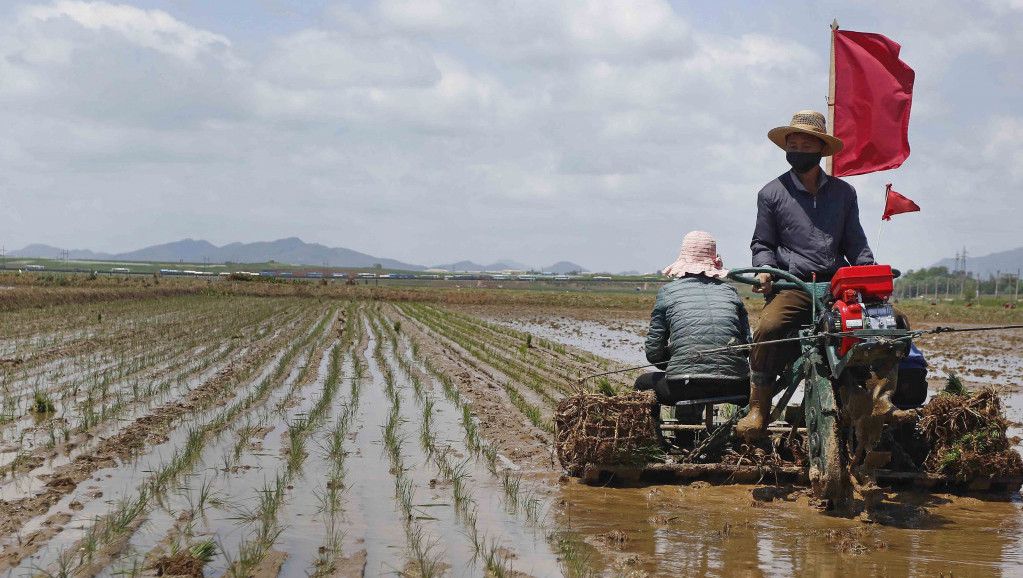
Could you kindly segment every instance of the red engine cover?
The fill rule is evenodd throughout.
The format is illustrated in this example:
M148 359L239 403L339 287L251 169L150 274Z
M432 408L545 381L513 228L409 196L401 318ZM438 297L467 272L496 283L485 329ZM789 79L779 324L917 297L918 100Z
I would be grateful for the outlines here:
M843 332L863 329L864 317L862 306L857 302L848 303L839 299L834 305L834 311L840 323L839 329ZM851 337L843 337L839 350L839 355L845 355L859 339Z
M836 299L841 300L847 290L859 292L863 300L879 299L883 300L889 298L893 291L893 275L890 265L869 265L867 266L853 266L841 268L836 272L831 281L831 294Z

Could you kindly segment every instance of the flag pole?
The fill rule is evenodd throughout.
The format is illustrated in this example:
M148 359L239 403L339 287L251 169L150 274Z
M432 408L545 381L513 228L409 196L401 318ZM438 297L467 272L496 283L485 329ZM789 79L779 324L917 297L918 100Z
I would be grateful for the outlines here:
M835 33L840 28L836 18L831 25L830 63L829 80L829 91L827 103L827 127L829 135L834 136L834 116L836 75L835 66ZM834 176L834 157L832 155L827 157L826 164L826 174L829 176Z
M883 216L882 218L879 227L877 239L874 252L875 262L877 262L877 251L879 250L882 228L885 220ZM891 190L892 184L888 183L886 186L884 208L884 210L887 210L888 200L889 194Z

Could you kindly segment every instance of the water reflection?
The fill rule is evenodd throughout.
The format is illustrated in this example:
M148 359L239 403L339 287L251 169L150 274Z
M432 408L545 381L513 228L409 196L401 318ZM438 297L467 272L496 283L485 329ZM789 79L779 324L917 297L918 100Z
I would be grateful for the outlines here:
M593 548L594 563L607 574L614 575L640 571L653 575L718 576L727 577L742 576L949 575L962 576L1023 575L1023 529L1021 525L1021 501L1018 495L1006 501L909 492L891 493L883 511L885 524L872 524L818 512L809 503L807 494L801 488L788 488L768 503L754 500L752 486L664 485L621 488L584 486L573 480L562 487L564 506L560 523L579 533ZM620 547L601 537L612 530L623 530L629 539Z

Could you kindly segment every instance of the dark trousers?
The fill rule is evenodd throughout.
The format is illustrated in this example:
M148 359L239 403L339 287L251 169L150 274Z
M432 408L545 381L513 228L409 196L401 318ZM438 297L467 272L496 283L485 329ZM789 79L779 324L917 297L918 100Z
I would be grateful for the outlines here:
M754 344L750 356L751 373L762 375L769 381L781 373L785 366L795 360L800 355L801 347L798 341L778 344L756 345L761 342L775 340L793 336L799 328L809 324L811 320L811 296L802 290L783 290L770 295L760 317L760 321L754 334ZM908 319L900 311L894 310L899 328L910 329ZM753 380L757 379L758 375L753 375Z
M751 350L750 359L751 372L763 374L769 379L780 374L786 365L797 358L800 353L800 342L763 345L756 345L761 342L775 340L789 337L801 327L809 324L811 315L811 296L802 290L783 290L771 294L761 314L760 321L754 333L754 345Z
M641 375L635 382L634 389L639 391L648 390L653 390L659 403L665 405L673 405L679 401L715 397L739 395L745 396L749 394L749 385L746 381L726 380L682 380L668 379L665 372L651 372Z

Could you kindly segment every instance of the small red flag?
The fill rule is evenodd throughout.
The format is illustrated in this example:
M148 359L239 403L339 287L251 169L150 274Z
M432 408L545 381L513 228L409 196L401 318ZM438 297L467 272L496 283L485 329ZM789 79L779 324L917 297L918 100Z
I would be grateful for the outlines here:
M916 203L897 192L891 189L892 185L888 183L886 193L886 204L882 219L888 222L893 215L904 213L920 211L920 207Z
M899 59L901 45L880 34L836 30L834 34L835 84L834 123L834 135L843 141L845 148L834 156L834 176L848 176L898 168L909 155L908 129L915 72Z

